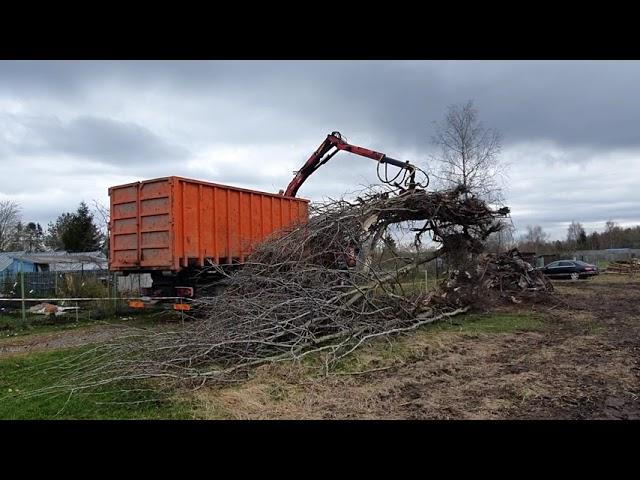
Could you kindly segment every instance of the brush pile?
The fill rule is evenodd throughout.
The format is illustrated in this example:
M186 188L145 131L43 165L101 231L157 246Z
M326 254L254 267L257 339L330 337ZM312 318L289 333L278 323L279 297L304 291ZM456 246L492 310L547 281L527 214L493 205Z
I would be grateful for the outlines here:
M472 256L481 253L486 237L504 227L501 219L510 212L507 208L495 210L461 188L437 192L384 190L368 189L353 201L332 201L313 207L308 223L278 234L259 245L243 268L226 277L226 289L221 295L201 297L193 303L193 320L170 332L158 333L143 332L135 337L97 347L98 365L87 360L74 371L73 383L85 387L105 383L105 379L157 378L202 383L209 381L233 381L253 366L266 362L301 359L313 352L323 352L328 367L370 339L413 329L421 325L467 311L469 307L452 294L450 299L427 294L424 288L410 289L402 280L420 266L441 256ZM391 259L379 254L389 227L413 233L416 247L427 234L440 248L404 257L396 252ZM512 281L507 273L501 274L501 262L493 262L490 274L492 279L498 278L505 285Z
M635 275L640 274L640 259L634 259L623 261L616 261L609 263L604 273L622 274L631 275Z
M442 298L446 299L449 304L464 305L474 304L480 299L488 299L496 296L508 299L515 303L519 303L518 297L549 293L554 291L552 283L545 277L543 273L521 258L516 248L502 254L484 254L466 268L455 270L443 286Z
M488 288L495 289L505 293L530 292L549 292L553 291L553 285L545 276L541 271L537 270L530 264L522 259L517 249L515 248L506 253L498 255L494 254L490 254L484 255L481 259L478 267L478 271L482 270L482 274L480 278Z

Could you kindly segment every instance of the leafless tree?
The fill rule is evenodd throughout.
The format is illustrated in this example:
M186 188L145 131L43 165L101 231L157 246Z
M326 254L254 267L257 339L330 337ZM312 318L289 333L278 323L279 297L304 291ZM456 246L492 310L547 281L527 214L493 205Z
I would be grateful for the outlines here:
M6 251L13 239L14 231L21 219L20 210L20 205L14 201L4 200L0 202L0 251Z
M605 230L604 234L608 248L614 248L614 245L616 245L619 238L620 228L613 220L608 220L605 225Z
M520 247L533 250L537 252L542 248L547 241L549 237L547 233L543 231L542 227L538 225L527 225L527 230L525 234L521 236L520 243Z
M438 171L431 170L432 175L442 182L443 186L449 188L460 184L468 188L470 192L492 203L499 203L503 202L502 183L507 165L498 157L501 150L500 134L496 130L484 127L478 118L478 113L474 106L471 100L465 104L450 106L443 122L435 122L436 134L431 138L434 144L440 151L431 158L440 167Z
M502 221L503 227L501 230L490 235L486 243L486 252L500 253L508 251L515 246L515 227L509 218Z
M92 208L94 216L96 220L97 225L101 233L103 234L104 242L102 249L106 254L109 248L108 244L109 240L108 234L109 218L110 213L109 208L96 199L92 199Z
M576 248L584 244L586 240L586 235L585 231L580 222L572 221L568 228L567 233L567 242L570 248Z

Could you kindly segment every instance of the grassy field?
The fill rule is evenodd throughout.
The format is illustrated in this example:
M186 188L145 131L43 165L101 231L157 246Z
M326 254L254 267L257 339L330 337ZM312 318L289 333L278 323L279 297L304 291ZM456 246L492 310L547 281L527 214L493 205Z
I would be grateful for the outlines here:
M90 394L78 394L70 396L65 393L52 395L32 396L24 395L42 388L51 387L64 378L65 372L60 368L64 363L71 361L79 354L89 349L85 347L14 357L0 362L0 419L177 419L190 418L192 415L190 403L174 398L159 400L160 395L148 386L137 384L122 385L93 389Z
M89 345L78 348L64 348L32 353L18 354L0 360L0 419L128 419L191 418L190 404L174 399L158 400L159 394L149 385L124 385L107 387L84 394L70 396L63 394L32 397L24 394L55 385L64 378L65 373L59 366L72 361L79 354L89 349ZM87 332L120 325L124 327L165 327L167 321L176 321L175 314L161 311L145 312L127 312L99 320L91 319L81 315L77 322L74 316L53 319L40 315L28 315L25 321L17 314L0 316L0 347L10 342L31 342L38 338L38 343L51 343L51 339L68 338Z

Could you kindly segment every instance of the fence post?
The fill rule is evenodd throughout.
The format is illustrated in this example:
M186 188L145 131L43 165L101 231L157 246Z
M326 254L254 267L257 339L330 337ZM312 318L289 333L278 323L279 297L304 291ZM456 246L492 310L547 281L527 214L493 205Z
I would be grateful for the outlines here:
M425 291L427 294L429 289L428 282L428 267L429 266L425 267Z
M24 294L24 279L23 262L21 258L20 263L20 276L21 282L20 280L21 286L21 305L22 321L26 321L25 297Z
M117 281L115 272L112 277L113 291L113 297L114 315L117 311Z

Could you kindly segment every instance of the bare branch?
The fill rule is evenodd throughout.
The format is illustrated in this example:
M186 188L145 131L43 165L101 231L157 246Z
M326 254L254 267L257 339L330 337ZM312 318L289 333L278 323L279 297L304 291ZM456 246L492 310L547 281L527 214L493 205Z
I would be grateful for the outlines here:
M21 220L20 209L20 205L14 201L4 200L0 202L0 251L6 251L9 247L13 239L13 237L16 227Z
M450 188L461 184L471 192L490 202L500 203L503 199L501 182L507 165L499 160L499 155L501 148L501 136L496 130L486 128L478 121L478 114L471 101L466 104L450 106L442 123L436 123L436 132L432 139L433 143L439 148L439 153L431 158L441 167L439 171L430 173L436 178L440 180L446 188Z

